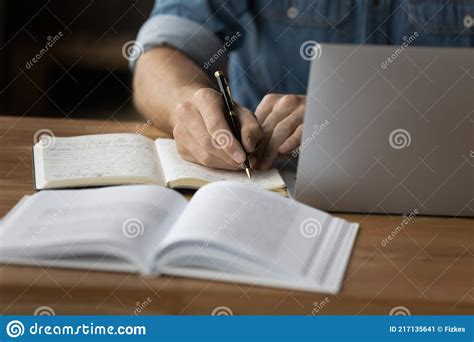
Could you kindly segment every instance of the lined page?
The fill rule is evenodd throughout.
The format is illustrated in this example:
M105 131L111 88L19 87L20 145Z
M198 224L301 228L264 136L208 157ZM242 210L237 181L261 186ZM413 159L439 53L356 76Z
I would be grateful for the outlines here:
M166 182L170 182L182 179L196 179L201 180L207 183L224 180L230 180L237 181L241 183L250 183L265 189L277 189L285 187L285 183L276 169L266 171L252 170L252 178L250 181L243 170L235 171L220 170L212 169L183 160L178 154L175 141L171 139L157 139L155 142L157 151L160 159L164 175Z
M42 163L42 171L45 181L105 178L117 178L122 179L127 178L139 180L145 178L149 179L162 180L161 171L153 141L145 137L135 134L102 134L63 138L56 138L51 146L43 147L40 141L35 147L35 162Z

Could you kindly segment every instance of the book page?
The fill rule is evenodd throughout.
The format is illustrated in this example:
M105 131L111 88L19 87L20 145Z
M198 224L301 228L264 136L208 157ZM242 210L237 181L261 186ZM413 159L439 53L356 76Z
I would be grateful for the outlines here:
M224 180L231 180L243 183L250 183L265 189L277 189L285 187L285 183L276 169L266 171L252 170L252 179L249 180L244 171L232 171L212 169L184 160L178 154L175 141L171 139L157 139L155 142L156 147L161 163L166 182L171 182L182 179L196 179L208 183Z
M235 252L265 263L276 259L290 231L296 228L296 234L299 226L298 221L305 215L299 211L307 208L292 200L288 200L278 195L252 187L243 185L233 182L221 182L207 185L196 192L185 211L177 221L173 230L162 244L170 244L177 241L188 239L198 241L203 248L217 244ZM301 238L301 243L295 253L300 255L311 246ZM324 221L326 214L321 214L320 220Z
M157 183L162 181L161 168L159 164L153 141L140 135L134 134L102 134L63 138L55 138L54 143L42 148L41 142L35 145L35 165L42 161L43 169L36 172L43 176L46 181L57 180L93 179L101 178L105 180L109 178L127 179L132 183L135 179L138 183L144 179L155 179Z
M234 182L220 182L205 186L197 192L168 235L164 240L162 249L187 241L190 246L189 254L202 256L207 254L210 260L209 267L216 266L214 250L220 251L227 250L229 256L224 266L219 271L239 269L239 262L251 260L261 266L259 274L268 273L287 277L310 278L326 286L330 280L336 288L347 263L346 259L336 257L351 249L350 239L357 226L318 210L259 188Z
M91 256L96 256L98 261L107 255L115 255L144 266L150 265L157 247L171 228L174 222L187 205L187 200L177 192L159 186L149 185L136 185L77 190L52 190L39 192L29 198L27 205L15 209L15 214L5 221L0 230L0 254L15 259L31 257L40 264L42 259L56 260L72 258L78 262Z

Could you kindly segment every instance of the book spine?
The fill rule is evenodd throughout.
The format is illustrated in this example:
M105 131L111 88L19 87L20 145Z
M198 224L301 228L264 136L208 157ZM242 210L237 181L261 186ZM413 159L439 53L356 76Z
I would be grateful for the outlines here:
M33 187L36 192L40 190L40 189L37 188L36 175L35 163L35 159L34 146L31 147L32 159L32 169L33 183Z

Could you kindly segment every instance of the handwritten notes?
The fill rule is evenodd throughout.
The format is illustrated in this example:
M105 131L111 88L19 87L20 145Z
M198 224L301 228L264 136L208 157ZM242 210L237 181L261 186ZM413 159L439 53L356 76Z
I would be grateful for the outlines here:
M43 159L45 178L49 180L60 179L72 179L110 177L122 177L160 179L161 175L161 169L158 163L153 141L145 137L135 134L103 134L66 138L56 138L54 144L43 149Z
M177 151L175 141L171 139L158 139L155 142L166 182L175 181L181 179L194 179L204 181L208 183L221 180L232 180L244 183L251 183L265 189L277 189L285 186L284 182L277 170L260 171L256 170L252 172L252 180L248 179L244 171L231 171L211 169L206 167L189 162L185 160L181 159Z
M52 188L57 187L84 186L141 183L168 184L173 187L185 187L198 188L204 184L222 180L233 180L242 183L251 183L265 189L275 190L285 188L285 184L277 170L261 171L253 171L250 181L243 170L231 171L212 169L183 160L178 154L175 141L171 139L159 139L155 141L136 134L102 134L63 138L55 138L54 143L42 147L41 143L35 144L35 163L38 188L45 188L44 184L50 184Z

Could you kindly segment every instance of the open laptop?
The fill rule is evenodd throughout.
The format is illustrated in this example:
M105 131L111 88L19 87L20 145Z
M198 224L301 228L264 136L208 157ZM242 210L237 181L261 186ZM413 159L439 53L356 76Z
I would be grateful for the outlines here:
M311 67L303 134L294 196L297 200L324 210L338 212L427 214L431 215L474 216L474 131L473 127L474 109L474 49L462 48L444 48L341 45L321 44L319 57L313 60Z

